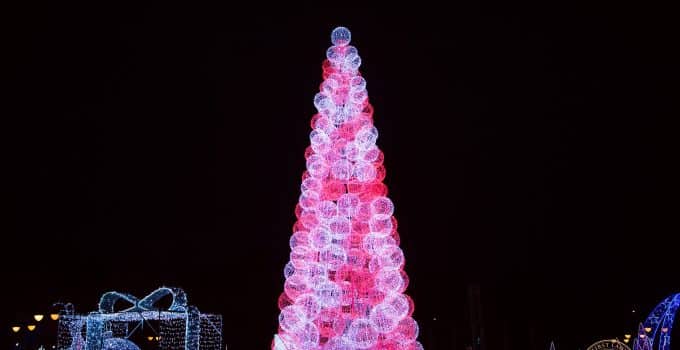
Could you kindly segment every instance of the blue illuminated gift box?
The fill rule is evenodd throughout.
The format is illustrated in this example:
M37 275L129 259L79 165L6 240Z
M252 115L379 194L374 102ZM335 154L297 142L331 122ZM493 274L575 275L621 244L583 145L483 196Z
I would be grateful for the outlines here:
M188 305L185 292L181 288L161 287L143 298L139 299L132 295L113 291L105 293L100 300L98 310L87 315L73 315L69 317L63 317L64 326L60 325L60 333L68 333L67 337L60 334L59 350L138 350L139 348L132 340L132 335L146 326L150 341L156 341L160 350L220 350L222 342L222 319L220 315L203 314L194 306ZM172 298L171 306L165 308L158 307L158 302L168 296ZM127 309L116 311L115 306L122 302L131 304ZM83 340L82 333L86 334Z

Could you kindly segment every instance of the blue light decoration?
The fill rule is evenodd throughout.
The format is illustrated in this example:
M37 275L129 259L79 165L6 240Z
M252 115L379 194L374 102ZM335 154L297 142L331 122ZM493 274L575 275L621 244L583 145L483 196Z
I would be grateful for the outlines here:
M110 350L140 350L140 348L134 343L128 339L111 337L113 338L108 338L104 340L103 345L103 349Z
M680 293L676 293L666 298L654 308L642 324L640 324L636 338L634 342L633 350L670 350L671 337L671 333L675 316L680 305Z
M154 334L152 338L158 341L158 348L164 350L222 350L222 315L203 314L194 306L188 305L186 293L181 288L161 287L141 299L130 294L113 291L104 293L100 299L98 310L85 315L63 315L60 319L57 350L139 350L140 347L129 339L137 331L146 326ZM172 298L171 306L161 309L157 304L160 300L168 296ZM117 311L116 306L121 302L129 304L128 308ZM157 321L159 325L155 328L148 321Z

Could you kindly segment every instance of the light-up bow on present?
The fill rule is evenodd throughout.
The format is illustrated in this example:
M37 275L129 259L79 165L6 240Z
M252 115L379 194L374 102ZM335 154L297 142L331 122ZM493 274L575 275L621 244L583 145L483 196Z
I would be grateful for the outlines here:
M106 313L129 312L158 311L161 309L155 305L159 300L169 295L172 295L172 304L165 310L160 311L181 312L187 312L187 299L186 294L181 288L165 287L160 287L141 299L139 299L131 294L112 291L103 294L99 303L99 313ZM133 306L126 309L117 311L115 309L115 304L121 300L125 301Z

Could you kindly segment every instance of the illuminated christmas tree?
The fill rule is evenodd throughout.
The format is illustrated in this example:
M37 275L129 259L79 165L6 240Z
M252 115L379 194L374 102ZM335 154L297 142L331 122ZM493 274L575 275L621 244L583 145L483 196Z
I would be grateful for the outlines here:
M400 248L393 203L387 196L387 187L382 183L386 173L383 164L383 154L375 144L379 133L373 124L373 109L368 100L366 82L358 71L361 61L356 48L350 45L351 35L347 28L337 27L331 34L332 45L326 52L327 59L323 64L323 80L313 102L318 111L311 121L310 145L305 152L307 170L303 173L300 198L295 210L297 218L290 241L291 250L290 259L284 270L285 280L284 291L279 298L279 328L271 347L277 350L319 349L330 350L370 349L409 350L423 349L417 341L418 326L412 315L414 308L413 300L404 293L409 280L404 270L404 254Z

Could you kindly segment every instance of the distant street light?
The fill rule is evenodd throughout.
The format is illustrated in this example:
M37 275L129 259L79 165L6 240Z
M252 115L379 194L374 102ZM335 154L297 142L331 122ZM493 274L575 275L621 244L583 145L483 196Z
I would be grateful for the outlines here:
M18 333L20 331L21 327L19 326L12 326L11 328L14 333Z
M30 331L34 331L36 329L36 325L28 325L27 328Z
M148 341L151 341L155 338L153 336L149 336L147 337Z
M57 313L54 313L50 314L50 316L51 320L55 321L59 319L59 314Z
M668 328L666 327L664 327L660 330L664 333L668 332Z
M625 334L624 337L626 339L630 339L631 338L631 334Z
M650 331L651 333L652 328L650 327L646 327L644 328L645 332L649 333Z
M44 315L41 314L37 314L33 316L36 321L39 322L44 318Z

